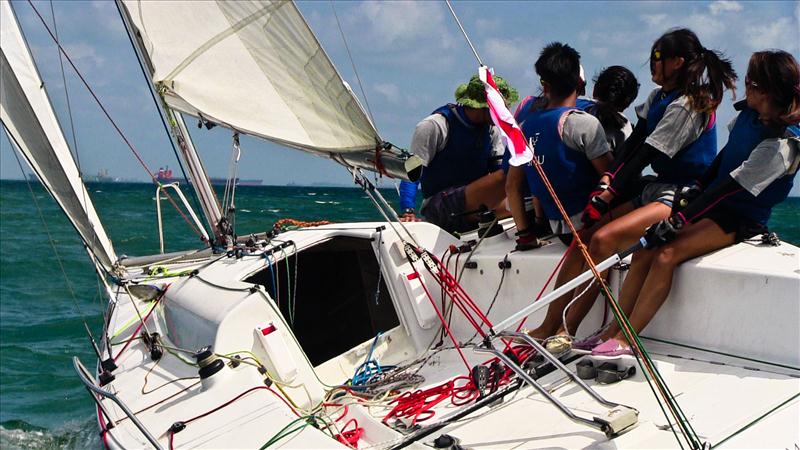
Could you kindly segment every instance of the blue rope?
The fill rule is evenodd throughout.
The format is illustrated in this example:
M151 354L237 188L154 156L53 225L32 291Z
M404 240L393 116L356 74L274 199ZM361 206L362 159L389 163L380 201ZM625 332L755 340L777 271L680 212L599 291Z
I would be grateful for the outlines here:
M265 251L264 256L264 257L267 263L272 279L272 291L273 301L278 302L276 291L276 280L275 273L273 269L273 266L271 262L270 255L268 255Z
M364 362L357 367L351 381L351 386L361 386L368 383L372 378L386 371L393 369L396 366L382 366L375 360L372 357L374 350L380 337L383 333L379 332L374 339L366 358Z

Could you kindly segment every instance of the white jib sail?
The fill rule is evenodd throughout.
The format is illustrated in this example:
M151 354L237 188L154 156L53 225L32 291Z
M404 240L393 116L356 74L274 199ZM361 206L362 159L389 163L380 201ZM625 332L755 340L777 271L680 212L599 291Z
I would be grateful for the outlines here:
M18 148L78 231L90 250L108 271L117 259L113 248L99 219L85 187L81 181L79 173L26 43L9 2L5 0L0 1L0 117L12 141Z
M379 136L349 87L339 75L293 2L287 1L150 1L124 0L123 4L138 32L151 67L153 81L162 91L171 108L291 147L319 152L342 153L375 149Z

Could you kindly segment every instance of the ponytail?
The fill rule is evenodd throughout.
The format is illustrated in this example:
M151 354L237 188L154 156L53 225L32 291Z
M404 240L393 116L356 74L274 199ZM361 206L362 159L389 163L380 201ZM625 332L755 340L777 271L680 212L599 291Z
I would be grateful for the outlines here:
M735 99L735 85L737 77L730 60L726 58L719 52L705 48L701 48L699 56L686 66L683 93L688 97L691 107L697 111L709 113L714 111L721 102L726 88L732 91Z

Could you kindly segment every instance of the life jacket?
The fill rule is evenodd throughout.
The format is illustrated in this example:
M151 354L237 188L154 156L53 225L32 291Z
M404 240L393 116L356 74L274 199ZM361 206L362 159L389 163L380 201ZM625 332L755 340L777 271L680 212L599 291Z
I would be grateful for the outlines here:
M762 141L770 136L771 130L764 123L760 121L758 112L746 106L740 113L730 133L728 142L722 150L720 165L716 177L710 186L718 184L725 180L730 174L749 158L752 152ZM741 190L719 202L719 206L735 212L737 215L748 218L763 225L767 223L773 207L786 199L792 188L795 172L781 177L775 180L756 197L745 190ZM796 125L785 128L785 136L800 136L800 127Z
M717 149L715 115L712 115L709 125L697 139L676 153L672 158L660 152L650 165L657 176L656 182L680 184L688 184L701 176L710 165L715 158ZM647 115L647 135L651 134L665 114L667 107L681 96L681 92L677 91L667 94L659 90L654 101L650 105Z
M566 107L546 109L538 109L530 112L522 126L522 130L526 137L535 141L534 152L568 214L573 215L581 211L588 202L590 194L598 181L599 176L585 154L566 145L559 134L559 123L563 114L576 108ZM554 201L535 168L527 165L525 169L528 184L532 194L538 198L548 219L560 220L562 217Z
M421 180L421 186L424 197L428 198L439 192L451 187L464 186L490 172L492 160L492 146L489 125L474 125L468 120L461 105L448 104L439 108L432 113L444 116L448 124L448 133L445 147L436 154L430 164L423 169Z

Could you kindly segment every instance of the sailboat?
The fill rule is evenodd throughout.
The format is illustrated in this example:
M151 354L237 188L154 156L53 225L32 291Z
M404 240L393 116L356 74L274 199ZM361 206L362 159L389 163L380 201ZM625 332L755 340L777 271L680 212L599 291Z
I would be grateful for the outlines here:
M556 238L534 251L514 252L513 223L506 222L457 237L425 222L401 224L363 171L370 170L400 178L413 178L419 166L412 156L384 142L347 83L339 75L294 4L281 1L194 2L119 1L120 12L188 170L202 210L195 214L177 185L158 189L176 194L207 246L189 251L124 258L117 254L91 202L8 0L0 2L2 45L2 122L13 143L77 229L109 297L102 333L95 338L97 360L87 364L74 357L74 368L95 407L102 440L107 448L562 448L590 447L601 448L797 448L800 411L800 352L798 348L800 249L786 243L745 242L685 263L678 272L669 300L640 337L652 360L620 383L604 384L575 376L586 355L577 351L554 356L518 330L522 320L537 324L548 301L560 294L548 283L566 249ZM387 220L373 223L340 223L235 236L233 229L234 182L220 203L187 131L184 116L260 138L328 158L345 167ZM627 253L598 262L598 270L610 269L608 285L615 295L625 277ZM598 301L576 336L586 336L604 322L603 301ZM593 277L585 273L573 286Z

